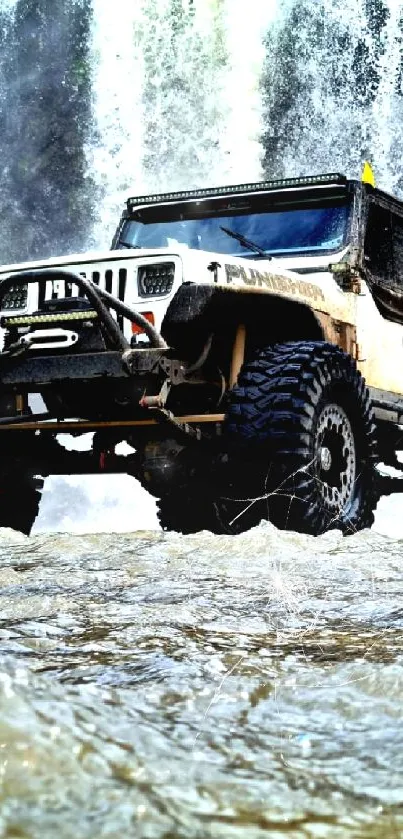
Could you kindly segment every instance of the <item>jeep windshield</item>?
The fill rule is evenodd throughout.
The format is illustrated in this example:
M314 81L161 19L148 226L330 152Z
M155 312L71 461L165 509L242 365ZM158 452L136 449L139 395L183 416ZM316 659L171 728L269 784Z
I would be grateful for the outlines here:
M211 203L203 209L200 205L205 202L189 202L176 205L150 206L139 208L123 223L115 248L149 248L182 246L205 251L256 259L293 254L324 254L339 250L345 245L348 238L351 203L345 200L330 206L295 206L278 211L277 209L253 211L252 207L235 209L233 203L230 213L227 199L227 213L221 207L213 208Z

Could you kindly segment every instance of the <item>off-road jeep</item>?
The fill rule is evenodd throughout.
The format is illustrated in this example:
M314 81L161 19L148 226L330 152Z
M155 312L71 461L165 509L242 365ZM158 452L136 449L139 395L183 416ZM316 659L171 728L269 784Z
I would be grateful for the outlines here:
M44 475L127 471L157 498L162 528L190 532L202 529L230 533L247 529L266 517L279 527L317 534L336 527L346 534L371 525L379 493L401 488L398 480L387 482L376 469L379 463L400 467L395 454L403 442L399 423L403 422L403 204L367 184L333 174L128 199L110 252L2 268L0 275L0 300L3 346L0 356L0 524L29 532L36 515ZM62 434L80 435L92 431L92 447L85 452L65 449ZM115 454L116 445L125 440L131 447L129 455Z

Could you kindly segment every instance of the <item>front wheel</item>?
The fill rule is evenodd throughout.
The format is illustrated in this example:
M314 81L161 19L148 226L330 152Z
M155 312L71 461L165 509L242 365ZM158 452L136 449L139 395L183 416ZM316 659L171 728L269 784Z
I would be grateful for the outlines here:
M18 476L0 475L0 528L11 528L24 534L29 535L39 511L39 507L42 493L43 480L26 475Z
M226 422L226 433L236 470L242 477L237 488L255 496L255 519L267 518L280 528L317 535L335 527L348 534L372 525L378 498L376 472L376 438L369 393L353 359L336 346L322 342L297 342L276 345L260 352L256 359L245 364L240 374L238 384L230 393Z

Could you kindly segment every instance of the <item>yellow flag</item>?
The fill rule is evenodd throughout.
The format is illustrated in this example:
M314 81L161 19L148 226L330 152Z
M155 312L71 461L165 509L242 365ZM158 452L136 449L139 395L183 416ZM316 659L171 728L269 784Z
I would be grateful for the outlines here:
M362 173L361 179L363 183L367 183L374 187L375 187L375 178L373 170L369 162L365 161Z

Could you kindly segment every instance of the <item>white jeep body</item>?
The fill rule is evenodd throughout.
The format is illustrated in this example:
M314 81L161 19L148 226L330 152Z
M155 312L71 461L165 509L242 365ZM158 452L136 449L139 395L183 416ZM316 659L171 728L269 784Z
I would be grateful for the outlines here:
M403 326L386 320L378 311L369 287L361 277L357 290L349 291L341 289L329 267L329 256L301 256L267 260L242 259L178 246L174 248L128 251L116 250L84 254L75 254L59 258L2 266L0 278L22 271L55 268L72 271L93 280L116 297L120 297L119 278L125 275L123 301L142 314L152 312L156 329L160 331L163 318L169 304L182 282L229 286L257 294L270 294L306 304L319 316L328 316L334 324L351 326L356 335L350 350L369 387L398 395L403 394ZM174 281L168 294L149 295L145 297L139 293L139 269L145 266L157 266L174 264ZM25 305L2 310L1 314L23 315L38 310L38 290L36 285L29 285ZM65 280L46 282L46 299L66 296ZM345 256L345 249L332 255L332 263L341 263ZM67 345L62 336L55 334L54 347ZM130 340L130 324L125 320L126 337ZM137 338L141 345L144 335Z
M320 324L326 340L339 345L353 356L370 389L376 395L377 410L395 422L403 418L403 315L400 322L384 317L375 301L363 270L355 271L357 260L349 243L332 253L282 254L278 257L263 259L202 250L202 240L198 250L169 238L169 247L124 249L116 247L109 251L65 256L26 263L1 266L0 279L25 270L57 269L75 272L91 280L154 322L159 332L167 308L182 283L223 286L237 291L282 298L299 303L312 311ZM146 294L142 289L140 279L142 270L154 271L158 279L159 265L163 272L168 265L172 273L172 282L166 292L149 287ZM13 317L38 310L38 287L28 284L26 299L8 297ZM77 295L77 289L66 291L66 282L62 279L46 283L44 299ZM125 220L137 214L137 198L128 200L128 210L124 212L114 240L115 247ZM337 267L353 264L353 280L346 284L340 283ZM181 207L200 206L207 199L196 200L178 192L177 197ZM140 347L146 340L145 334L132 337L130 323L124 321L125 337ZM320 200L325 191L333 189L332 176L324 176L326 187L322 182L316 187ZM159 196L152 196L150 206L145 199L138 199L145 210L159 208ZM160 197L162 212L175 203L175 194ZM66 346L66 337L55 332L53 347ZM226 189L201 191L210 194L225 195ZM3 304L1 314L10 314L10 307ZM293 192L303 191L307 186L296 187L292 186ZM335 175L335 182L352 183ZM253 199L261 197L254 184ZM286 186L284 194L290 193L290 187ZM242 192L243 187L236 187L235 191ZM313 183L314 179L302 179Z

